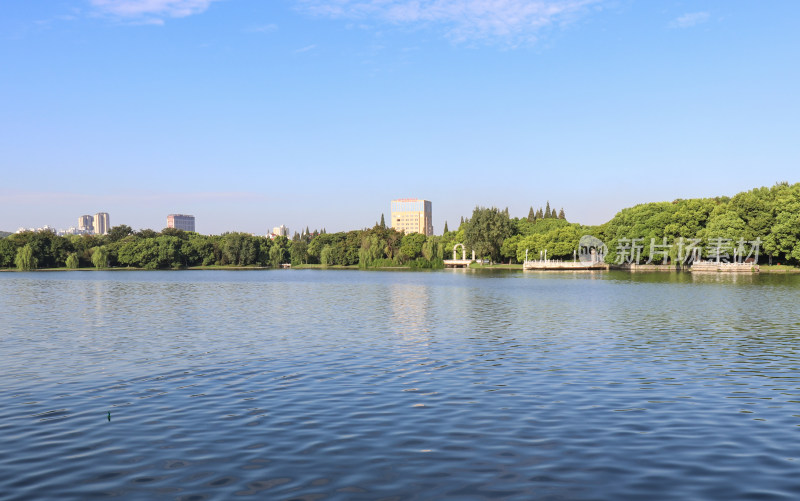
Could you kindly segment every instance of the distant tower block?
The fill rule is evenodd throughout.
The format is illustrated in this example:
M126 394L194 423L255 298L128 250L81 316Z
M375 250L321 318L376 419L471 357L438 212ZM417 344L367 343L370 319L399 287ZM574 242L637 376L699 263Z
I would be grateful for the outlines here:
M110 218L108 213L102 212L94 215L94 233L98 235L105 235L109 233L110 227Z
M78 230L83 233L90 234L94 234L94 220L93 216L89 215L83 215L78 218Z
M432 202L420 199L398 199L391 202L391 227L399 231L404 231L406 234L411 233L420 233L427 236L433 235L432 214Z
M273 228L272 234L277 236L281 236L288 237L289 229L285 225L281 225Z
M195 232L195 218L193 215L175 214L171 214L167 216L167 228L173 228L185 231Z

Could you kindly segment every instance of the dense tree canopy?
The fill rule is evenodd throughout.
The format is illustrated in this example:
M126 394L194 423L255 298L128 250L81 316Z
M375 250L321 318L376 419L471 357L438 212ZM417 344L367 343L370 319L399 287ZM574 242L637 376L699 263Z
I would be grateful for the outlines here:
M472 216L464 225L464 233L465 243L481 257L489 257L494 261L499 261L501 248L504 240L513 235L513 228L507 212L498 210L495 206L491 208L475 207Z
M723 242L731 250L741 242L760 241L760 255L763 259L796 264L800 262L800 184L779 183L771 188L759 188L740 193L731 198L725 197L694 199L643 204L621 210L611 221L601 226L599 237L605 241L609 248L608 261L613 262L617 259L621 241L641 238L642 258L660 262L663 256L651 255L653 241L661 243L665 240L671 247L669 257L674 260L678 257L679 248L677 243L696 241L704 257L710 257L714 247L714 242Z
M127 226L113 228L106 236L87 235L60 237L49 231L19 233L0 239L0 268L19 267L18 263L22 263L22 269L47 268L126 267L149 269L174 269L198 266L239 266L278 267L287 262L296 266L307 264L325 264L331 266L353 266L372 267L395 266L442 267L440 237L428 237L418 234L405 235L393 229L382 227L379 222L374 228L337 233L311 232L307 230L293 240L280 236L273 239L242 233L230 233L207 236L171 228L158 232L151 230L133 231Z

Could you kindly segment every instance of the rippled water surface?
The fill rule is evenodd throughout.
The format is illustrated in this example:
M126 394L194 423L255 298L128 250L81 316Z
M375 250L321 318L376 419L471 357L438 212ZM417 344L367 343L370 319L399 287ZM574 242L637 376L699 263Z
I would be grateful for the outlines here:
M667 274L552 274L451 271L429 272L238 271L0 273L0 499L395 499L800 499L800 277Z

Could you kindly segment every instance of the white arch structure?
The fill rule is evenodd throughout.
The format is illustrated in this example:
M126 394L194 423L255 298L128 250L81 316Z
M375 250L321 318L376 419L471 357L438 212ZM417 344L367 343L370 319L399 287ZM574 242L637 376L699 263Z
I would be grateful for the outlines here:
M460 243L456 243L453 249L453 260L457 260L457 252L456 250L460 245L462 249L462 260L466 260L466 252L464 244Z

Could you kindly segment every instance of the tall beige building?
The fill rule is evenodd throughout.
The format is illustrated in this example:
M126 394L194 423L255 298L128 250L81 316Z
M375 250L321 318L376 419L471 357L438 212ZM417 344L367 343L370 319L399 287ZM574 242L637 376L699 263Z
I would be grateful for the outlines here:
M83 215L78 218L78 230L85 233L90 234L94 234L94 220L93 216L89 215Z
M110 227L110 219L108 213L102 212L94 215L94 233L97 235L104 235L109 233Z
M432 212L432 202L420 199L398 199L391 202L391 227L399 231L404 231L406 234L411 233L419 233L429 236L433 235Z

